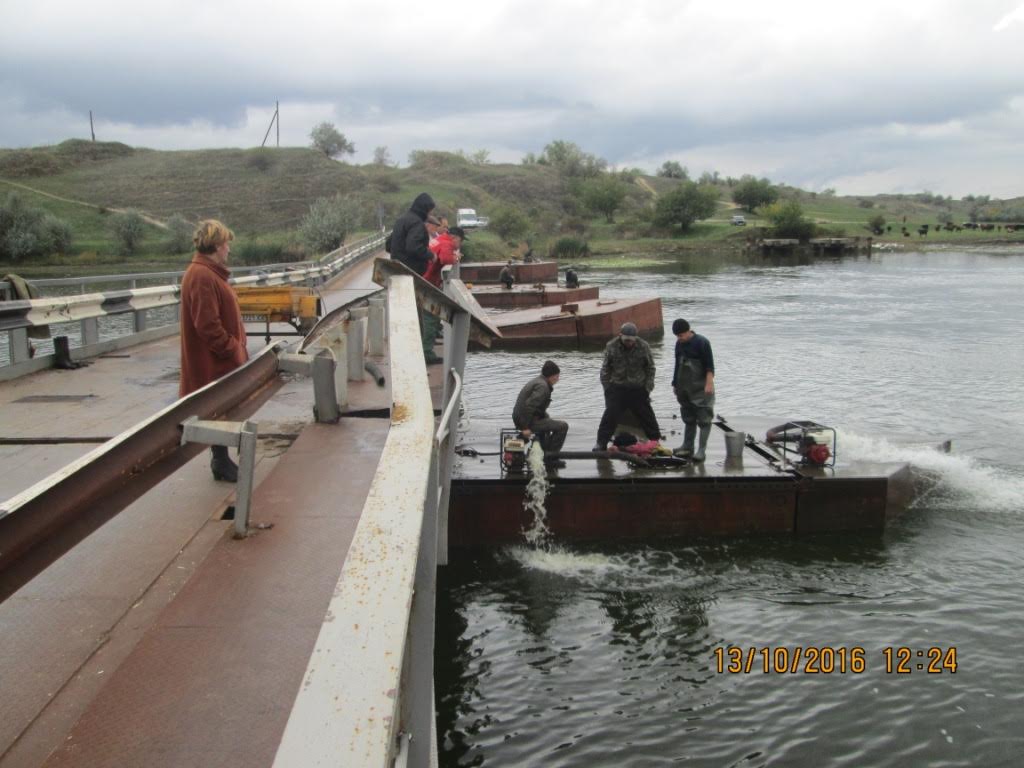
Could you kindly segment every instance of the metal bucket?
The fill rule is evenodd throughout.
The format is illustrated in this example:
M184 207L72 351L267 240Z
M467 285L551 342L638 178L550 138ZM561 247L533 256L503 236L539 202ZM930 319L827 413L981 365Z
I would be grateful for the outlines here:
M726 457L729 459L742 457L746 436L744 432L733 431L724 433L726 450Z

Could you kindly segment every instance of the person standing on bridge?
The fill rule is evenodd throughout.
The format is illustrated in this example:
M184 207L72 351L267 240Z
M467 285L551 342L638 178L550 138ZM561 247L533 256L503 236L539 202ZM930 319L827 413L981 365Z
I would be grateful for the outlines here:
M675 362L672 386L680 406L684 429L684 439L682 445L674 452L677 456L691 457L695 463L704 461L714 413L715 395L715 369L711 344L706 337L694 332L687 320L680 318L673 321L672 330L677 339L675 347ZM694 445L698 427L700 431L698 447L694 452Z
M391 233L387 238L385 246L392 259L400 262L418 275L423 277L434 256L429 247L429 237L426 221L436 206L431 196L424 192L416 197L409 210L397 219ZM419 306L421 340L425 360L428 365L441 363L443 359L434 352L433 345L440 331L441 320Z
M246 333L236 294L228 282L230 272L227 265L234 233L223 224L215 219L201 221L193 237L196 252L182 279L180 294L181 364L179 396L184 397L230 372L247 361ZM211 470L216 480L237 481L238 467L230 458L227 446L212 446Z
M569 425L563 421L551 419L547 413L552 397L553 387L560 379L560 370L557 364L548 359L542 366L541 375L528 382L522 389L517 398L513 412L513 422L526 439L535 434L545 454L544 463L549 468L564 468L566 463L555 456L561 449L565 441Z
M605 408L598 429L597 439L592 451L604 452L623 414L629 410L639 421L642 429L649 440L661 440L661 431L651 404L650 395L655 383L655 367L650 347L644 340L639 338L637 326L630 321L621 325L620 334L606 345L599 379L604 389Z

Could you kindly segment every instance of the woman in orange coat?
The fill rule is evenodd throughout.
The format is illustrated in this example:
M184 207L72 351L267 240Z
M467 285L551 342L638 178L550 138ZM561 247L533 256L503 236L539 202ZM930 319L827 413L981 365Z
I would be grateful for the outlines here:
M227 280L230 274L227 264L234 233L218 220L207 220L200 223L193 237L196 253L182 280L180 297L181 353L181 375L179 396L183 397L228 373L247 361L246 334L237 297ZM237 481L237 466L230 458L226 446L212 446L211 469L216 480Z

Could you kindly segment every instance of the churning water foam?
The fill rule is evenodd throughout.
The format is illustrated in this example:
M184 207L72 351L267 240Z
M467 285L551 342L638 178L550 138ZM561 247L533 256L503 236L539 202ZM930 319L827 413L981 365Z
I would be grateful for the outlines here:
M934 487L917 503L939 508L982 508L1010 512L1024 511L1024 478L984 464L968 456L944 452L931 445L896 444L886 439L840 430L838 436L843 452L841 460L906 463L930 477ZM505 552L525 568L588 581L601 581L627 576L633 588L641 588L646 576L653 578L653 586L665 583L665 577L677 583L691 579L703 570L698 563L679 561L665 553L643 548L628 556L576 551L556 541L546 523L545 499L550 489L543 467L543 454L535 442L529 457L532 473L524 506L535 515L531 527L524 531L525 545L507 547Z
M933 446L895 444L883 438L866 436L851 432L839 430L838 441L843 451L840 461L844 459L884 462L906 462L918 470L922 470L936 481L935 489L923 500L928 506L982 508L1011 512L1024 511L1024 477L1015 476L997 468L985 465L968 456L942 452Z

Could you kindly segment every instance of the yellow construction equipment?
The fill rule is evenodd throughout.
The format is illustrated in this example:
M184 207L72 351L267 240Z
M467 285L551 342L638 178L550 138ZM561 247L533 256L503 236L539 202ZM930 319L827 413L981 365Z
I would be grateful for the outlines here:
M244 321L264 322L266 329L266 340L269 344L271 336L270 323L288 323L296 329L296 333L276 333L272 335L298 335L305 336L314 326L322 313L321 301L311 288L290 286L258 287L241 286L235 288Z

